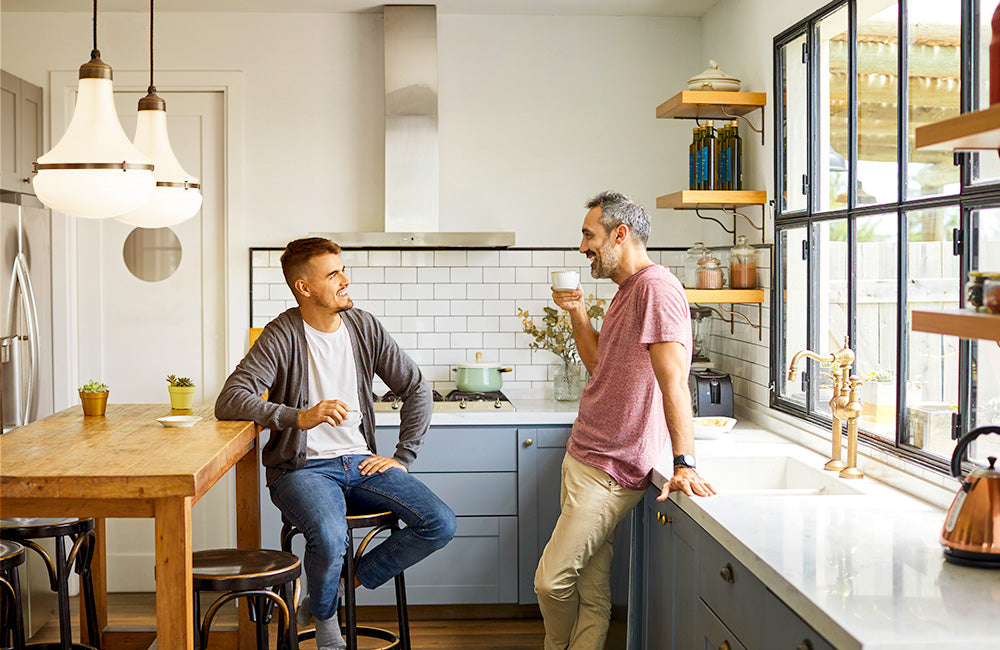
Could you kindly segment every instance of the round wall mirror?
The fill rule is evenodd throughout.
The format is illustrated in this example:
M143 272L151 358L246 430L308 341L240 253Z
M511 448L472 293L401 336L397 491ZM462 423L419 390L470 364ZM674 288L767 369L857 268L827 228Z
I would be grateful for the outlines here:
M136 278L149 282L158 282L168 278L178 269L182 255L181 244L176 234L168 227L161 228L136 228L129 233L123 245L123 258L128 269Z

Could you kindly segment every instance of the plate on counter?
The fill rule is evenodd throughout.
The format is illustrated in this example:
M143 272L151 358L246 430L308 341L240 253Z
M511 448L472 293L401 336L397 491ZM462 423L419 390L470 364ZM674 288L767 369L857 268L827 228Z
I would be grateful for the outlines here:
M170 428L192 427L199 421L203 419L201 416L185 416L179 415L177 416L169 416L158 418L156 419L162 426Z
M693 417L694 433L694 439L716 439L727 433L733 429L738 422L735 418L715 416L713 417Z

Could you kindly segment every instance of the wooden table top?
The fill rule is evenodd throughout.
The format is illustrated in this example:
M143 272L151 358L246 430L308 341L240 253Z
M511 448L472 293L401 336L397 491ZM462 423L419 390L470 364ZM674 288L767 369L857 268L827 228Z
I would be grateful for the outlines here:
M256 438L255 424L247 421L221 421L214 419L212 405L195 406L194 414L204 418L189 428L166 428L155 419L171 414L168 404L109 404L105 417L84 417L78 405L14 430L0 437L0 499L153 499L166 497L189 496L195 501L241 457Z

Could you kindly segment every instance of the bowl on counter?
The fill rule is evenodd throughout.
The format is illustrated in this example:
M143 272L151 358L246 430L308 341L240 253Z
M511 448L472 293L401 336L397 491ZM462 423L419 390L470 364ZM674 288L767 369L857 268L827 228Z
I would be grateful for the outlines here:
M716 416L709 417L693 417L694 433L694 439L718 439L733 429L738 422L735 418Z

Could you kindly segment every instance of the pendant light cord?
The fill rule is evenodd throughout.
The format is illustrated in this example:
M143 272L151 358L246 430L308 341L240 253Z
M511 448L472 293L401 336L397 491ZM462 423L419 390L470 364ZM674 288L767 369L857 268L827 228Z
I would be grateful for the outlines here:
M155 92L155 87L153 81L153 16L154 12L153 10L154 0L150 0L150 82L148 92Z
M93 0L93 43L92 58L99 58L99 51L97 47L97 0Z

